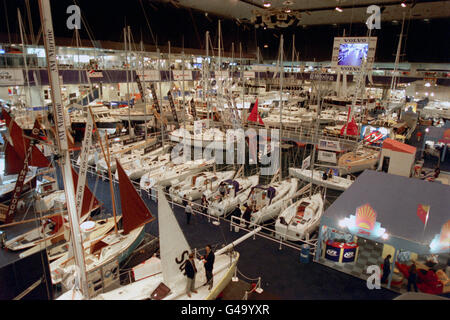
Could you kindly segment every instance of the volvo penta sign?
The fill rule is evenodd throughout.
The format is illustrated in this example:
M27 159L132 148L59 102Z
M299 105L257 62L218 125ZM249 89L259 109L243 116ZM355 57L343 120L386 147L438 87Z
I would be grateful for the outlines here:
M367 61L367 69L370 70L373 65L377 40L377 37L335 37L333 47L331 68L337 71L342 71L357 72L361 71L361 68L364 61Z

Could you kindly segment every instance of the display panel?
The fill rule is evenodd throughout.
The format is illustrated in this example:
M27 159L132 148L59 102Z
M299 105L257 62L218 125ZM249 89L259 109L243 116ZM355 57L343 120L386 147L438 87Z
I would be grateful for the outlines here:
M331 69L338 71L349 71L356 72L360 71L364 61L367 61L367 69L370 70L373 65L375 53L377 38L375 37L336 37L334 40Z

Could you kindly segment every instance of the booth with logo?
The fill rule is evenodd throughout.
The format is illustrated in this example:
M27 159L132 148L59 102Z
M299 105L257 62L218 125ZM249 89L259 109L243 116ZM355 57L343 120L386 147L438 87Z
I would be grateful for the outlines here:
M448 211L450 207L450 186L370 170L366 170L356 180L325 212L321 219L317 245L314 261L365 280L372 274L367 271L368 266L378 266L382 276L384 258L391 254L391 271L388 280L384 285L399 292L405 292L410 265L415 262L418 272L418 284L419 290L426 293L439 294L450 292L450 280L445 272L450 256L450 217Z

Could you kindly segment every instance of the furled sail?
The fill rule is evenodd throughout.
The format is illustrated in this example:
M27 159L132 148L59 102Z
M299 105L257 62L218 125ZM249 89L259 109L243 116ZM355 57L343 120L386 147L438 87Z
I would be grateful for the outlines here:
M119 161L116 158L119 181L119 187L121 203L122 213L122 219L124 234L127 234L133 230L155 219L145 204L126 174Z

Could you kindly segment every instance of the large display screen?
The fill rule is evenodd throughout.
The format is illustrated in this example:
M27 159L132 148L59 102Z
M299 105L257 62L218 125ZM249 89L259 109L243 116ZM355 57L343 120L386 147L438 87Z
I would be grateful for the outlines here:
M336 37L334 40L332 58L331 69L338 71L344 71L357 72L361 70L363 62L367 62L367 70L371 70L374 61L377 38L375 37Z
M338 65L343 66L361 66L363 60L367 59L368 49L369 46L368 43L343 43L345 44L340 44L338 58Z

